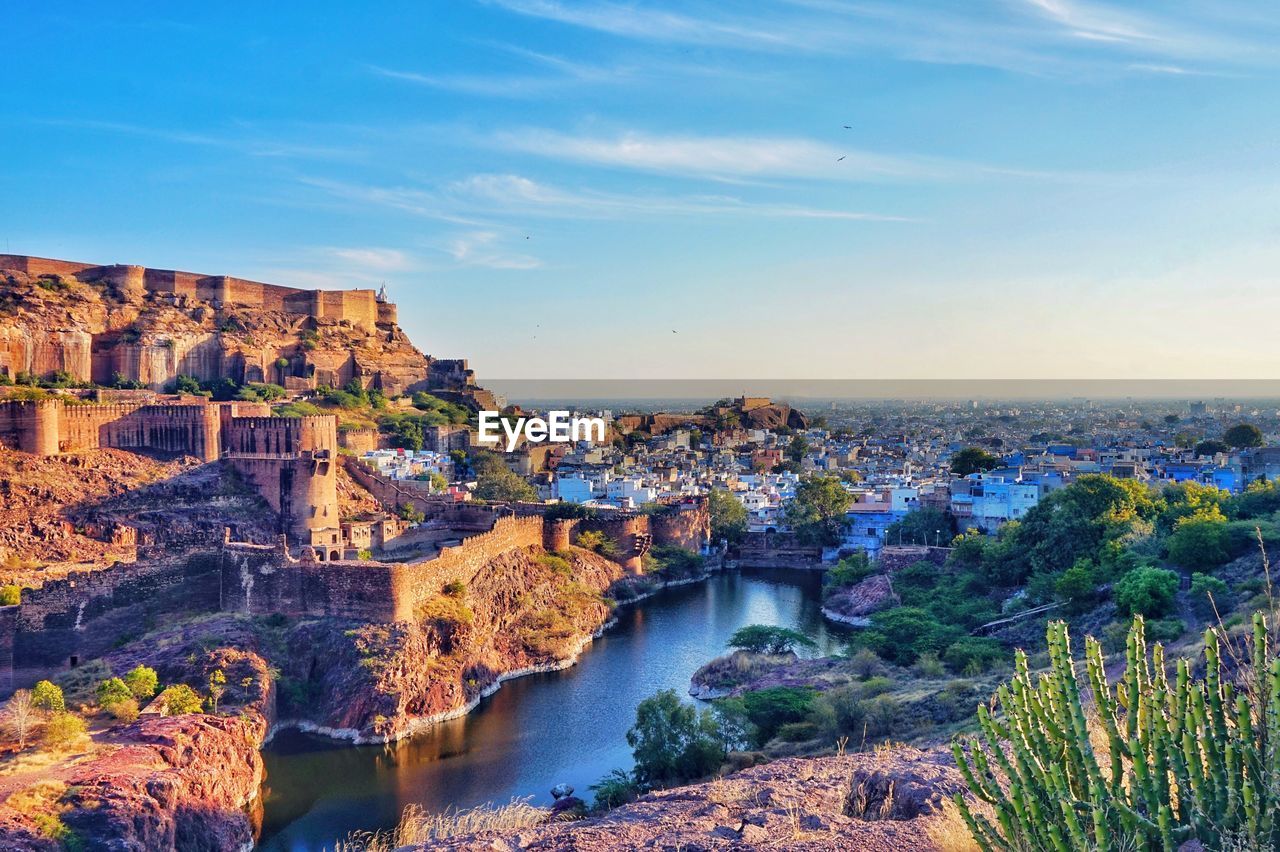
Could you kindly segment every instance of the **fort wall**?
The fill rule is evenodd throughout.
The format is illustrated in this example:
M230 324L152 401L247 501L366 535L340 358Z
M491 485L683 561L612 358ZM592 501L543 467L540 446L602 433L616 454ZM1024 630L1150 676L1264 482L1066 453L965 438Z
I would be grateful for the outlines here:
M219 556L210 541L206 552L152 559L96 571L74 572L35 589L22 589L20 605L0 608L0 693L29 685L49 673L104 654L120 643L136 637L154 626L160 616L217 611L219 603L221 574Z
M84 281L105 281L129 294L140 295L146 292L166 294L202 301L267 310L311 315L325 319L344 320L368 331L374 331L379 322L395 322L395 306L378 302L375 291L368 289L342 290L311 290L264 283L222 275L208 275L184 271L156 269L121 264L105 265L68 261L22 255L0 254L0 269L14 270L34 277L42 275L72 276Z

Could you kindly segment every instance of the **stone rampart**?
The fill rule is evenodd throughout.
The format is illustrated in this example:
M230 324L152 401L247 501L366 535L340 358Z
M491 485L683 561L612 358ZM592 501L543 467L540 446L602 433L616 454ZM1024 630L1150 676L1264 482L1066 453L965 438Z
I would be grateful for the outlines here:
M108 569L73 572L36 588L22 589L20 605L0 609L0 694L10 688L27 686L50 673L99 656L152 627L163 616L216 611L219 605L220 561L213 543L208 541L205 551L157 558L144 558L136 563L120 563Z

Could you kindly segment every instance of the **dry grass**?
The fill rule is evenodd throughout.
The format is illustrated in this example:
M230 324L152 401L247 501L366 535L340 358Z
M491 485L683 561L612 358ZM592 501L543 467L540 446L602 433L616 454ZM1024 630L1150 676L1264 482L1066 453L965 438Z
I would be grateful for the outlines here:
M980 852L980 847L972 836L956 804L947 798L943 803L941 812L931 817L926 827L926 835L936 852Z
M502 806L486 805L464 810L450 809L438 814L427 813L421 806L411 805L405 808L399 825L391 832L356 832L334 846L334 852L388 852L402 846L492 830L514 831L540 824L550 815L548 810L530 805L528 798L517 798Z

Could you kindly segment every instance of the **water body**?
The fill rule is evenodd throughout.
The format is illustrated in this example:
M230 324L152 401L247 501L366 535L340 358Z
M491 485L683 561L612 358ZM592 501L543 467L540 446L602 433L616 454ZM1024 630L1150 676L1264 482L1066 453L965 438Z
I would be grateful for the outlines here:
M510 681L467 716L445 722L397 745L352 747L294 732L281 733L265 753L264 822L259 849L271 852L319 852L354 831L394 827L404 807L414 802L433 812L531 796L535 804L549 805L551 786L566 781L589 800L588 787L615 768L631 769L631 753L624 739L639 702L661 689L672 688L686 696L691 674L704 663L725 652L725 641L739 627L755 623L794 627L817 641L817 654L839 651L848 635L846 629L825 623L820 612L819 572L749 570L718 575L703 583L670 589L618 612L618 624L592 643L576 665L562 671L533 675Z

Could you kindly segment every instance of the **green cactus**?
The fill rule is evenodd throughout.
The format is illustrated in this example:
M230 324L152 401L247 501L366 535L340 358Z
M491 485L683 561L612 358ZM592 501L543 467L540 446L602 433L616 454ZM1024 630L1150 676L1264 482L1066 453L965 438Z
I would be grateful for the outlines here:
M974 797L988 804L994 820L972 809L964 796L955 797L961 813L979 846L987 852L1067 852L1071 850L1174 850L1193 837L1211 851L1225 847L1280 851L1280 666L1280 658L1272 653L1265 616L1255 614L1248 665L1235 673L1239 688L1223 676L1220 632L1210 629L1204 635L1205 678L1193 679L1187 660L1178 660L1171 685L1161 645L1148 649L1141 617L1136 618L1127 640L1125 672L1114 685L1108 683L1100 644L1090 636L1085 643L1085 678L1093 700L1086 712L1065 623L1051 623L1047 633L1050 663L1048 672L1032 675L1024 652L1017 653L1014 678L998 690L999 715L979 707L980 735L967 747L953 743L955 759Z

